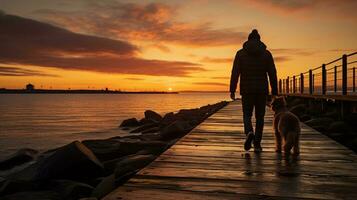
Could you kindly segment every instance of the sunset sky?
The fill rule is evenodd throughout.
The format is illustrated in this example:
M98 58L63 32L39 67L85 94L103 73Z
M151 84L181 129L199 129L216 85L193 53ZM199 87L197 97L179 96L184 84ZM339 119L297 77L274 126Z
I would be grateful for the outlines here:
M279 77L300 73L341 56L342 54L357 51L357 0L192 0L148 1L103 0L99 1L91 0L0 0L0 88L24 88L25 83L33 83L37 88L82 89L100 89L104 88L136 91L167 90L171 88L175 91L228 91L229 81L233 59L237 50L241 48L249 33L254 28L258 29L262 40L273 54Z

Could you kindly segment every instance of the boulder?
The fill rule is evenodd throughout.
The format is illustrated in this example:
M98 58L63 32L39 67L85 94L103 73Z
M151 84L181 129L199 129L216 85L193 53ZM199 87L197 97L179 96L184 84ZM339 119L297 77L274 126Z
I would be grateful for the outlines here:
M156 123L149 123L145 124L129 132L132 133L139 133L145 131L154 127L156 127L159 125Z
M325 127L327 128L334 120L330 118L325 117L321 117L319 118L315 118L304 122L305 124L309 126L314 127L320 126Z
M131 155L124 158L123 159L123 160L117 163L115 171L115 177L121 177L126 174L129 173L133 172L134 173L147 165L157 158L156 157L155 155Z
M123 120L121 124L120 123L120 127L132 127L139 126L140 124L140 122L135 118L128 118L130 119Z
M96 140L85 140L81 142L92 151L96 156L99 160L104 161L113 159L124 155L120 148L121 142L118 140L122 139L120 138L116 139L106 139L100 140L102 139Z
M49 183L49 186L52 190L57 192L62 198L63 199L74 200L78 200L77 199L90 196L94 188L91 186L87 184L79 182L77 182L69 180L54 180Z
M20 192L8 195L1 197L1 200L62 200L61 196L56 192L54 191L47 190L43 191L34 191Z
M99 199L103 198L106 195L112 191L116 188L115 181L115 175L114 173L108 176L103 178L101 182L97 185L91 194L91 197L95 197Z
M41 161L40 165L37 170L36 179L42 180L57 179L82 180L87 180L96 177L100 176L103 172L103 166L101 163L93 153L93 152L80 142L79 141L75 141L60 148L53 154L47 158Z
M162 119L161 115L157 113L154 111L150 110L146 110L144 113L145 117L145 119L152 120L156 122L160 122Z
M0 190L0 196L2 196L12 194L17 192L21 192L35 190L39 189L39 185L35 182L18 180L7 180L1 185Z
M0 161L0 170L7 170L19 165L29 162L33 160L37 157L38 153L38 151L33 149L26 148L18 150L16 153L15 153L4 159Z
M306 111L307 108L305 104L300 104L293 106L288 110L293 113L300 118L302 118L300 117L306 113Z
M166 126L170 124L176 120L175 114L172 112L168 112L170 113L165 114L163 118L160 123L160 125L161 127Z
M338 133L348 133L351 129L349 125L343 121L336 121L334 122L333 122L328 126L327 131L333 133L333 132Z
M300 119L303 123L304 122L310 120L311 118L309 115L305 114L301 116Z
M154 133L159 132L160 128L158 127L153 127L148 129L147 129L143 131L142 130L142 134Z
M164 128L160 131L160 135L162 140L166 141L174 139L181 137L190 131L193 127L186 121L177 121Z
M162 141L131 141L127 140L129 141L122 141L121 146L121 151L126 153L126 155L134 154L141 150L147 149L154 152L160 152L164 151L167 147L167 143Z

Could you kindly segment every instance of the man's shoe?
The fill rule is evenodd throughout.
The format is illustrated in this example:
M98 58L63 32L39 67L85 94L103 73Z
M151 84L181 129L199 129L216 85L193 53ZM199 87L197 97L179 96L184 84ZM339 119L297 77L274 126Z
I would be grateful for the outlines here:
M254 134L253 132L249 132L246 137L246 139L244 144L244 148L247 152L248 151L250 150L252 146L252 142L254 139Z
M262 148L260 144L261 143L257 144L254 144L254 152L258 153L262 152Z

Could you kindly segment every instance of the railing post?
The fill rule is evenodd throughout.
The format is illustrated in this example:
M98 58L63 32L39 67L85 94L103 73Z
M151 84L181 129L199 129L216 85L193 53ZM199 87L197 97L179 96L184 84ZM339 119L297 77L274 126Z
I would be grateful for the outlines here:
M312 95L313 91L313 83L312 70L309 70L309 94Z
M353 92L355 92L355 67L353 67Z
M304 76L302 72L300 75L300 93L303 94L304 92Z
M315 92L314 88L315 90L315 74L313 74L312 77L312 86L313 94Z
M286 80L286 93L289 94L289 75Z
M296 79L294 74L293 78L292 82L293 80L293 92L295 95L296 89Z
M282 81L283 80L279 79L279 94L283 93L282 92Z
M282 94L283 93L285 93L286 92L285 87L285 80L284 78L282 82L283 88Z
M342 93L343 95L347 95L347 56L345 53L342 57Z
M337 93L337 66L335 66L334 69L334 92Z
M326 66L324 63L322 66L322 94L325 95L326 93L326 82L327 84L326 75Z

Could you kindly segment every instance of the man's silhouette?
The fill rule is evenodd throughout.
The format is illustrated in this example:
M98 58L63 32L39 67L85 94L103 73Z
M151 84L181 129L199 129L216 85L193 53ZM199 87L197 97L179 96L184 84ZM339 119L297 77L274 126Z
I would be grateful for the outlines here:
M240 92L242 100L244 127L244 131L246 135L246 140L244 146L245 150L249 150L254 139L254 152L261 152L262 149L260 144L262 137L264 122L265 109L268 93L269 95L268 82L268 75L270 83L272 95L277 95L277 80L275 64L271 53L266 49L266 45L260 41L260 36L257 30L254 29L249 35L248 40L243 44L243 48L236 53L231 76L230 89L232 99L235 99L235 93L239 76L240 78ZM254 134L251 118L252 118L253 108L255 109L256 126Z

